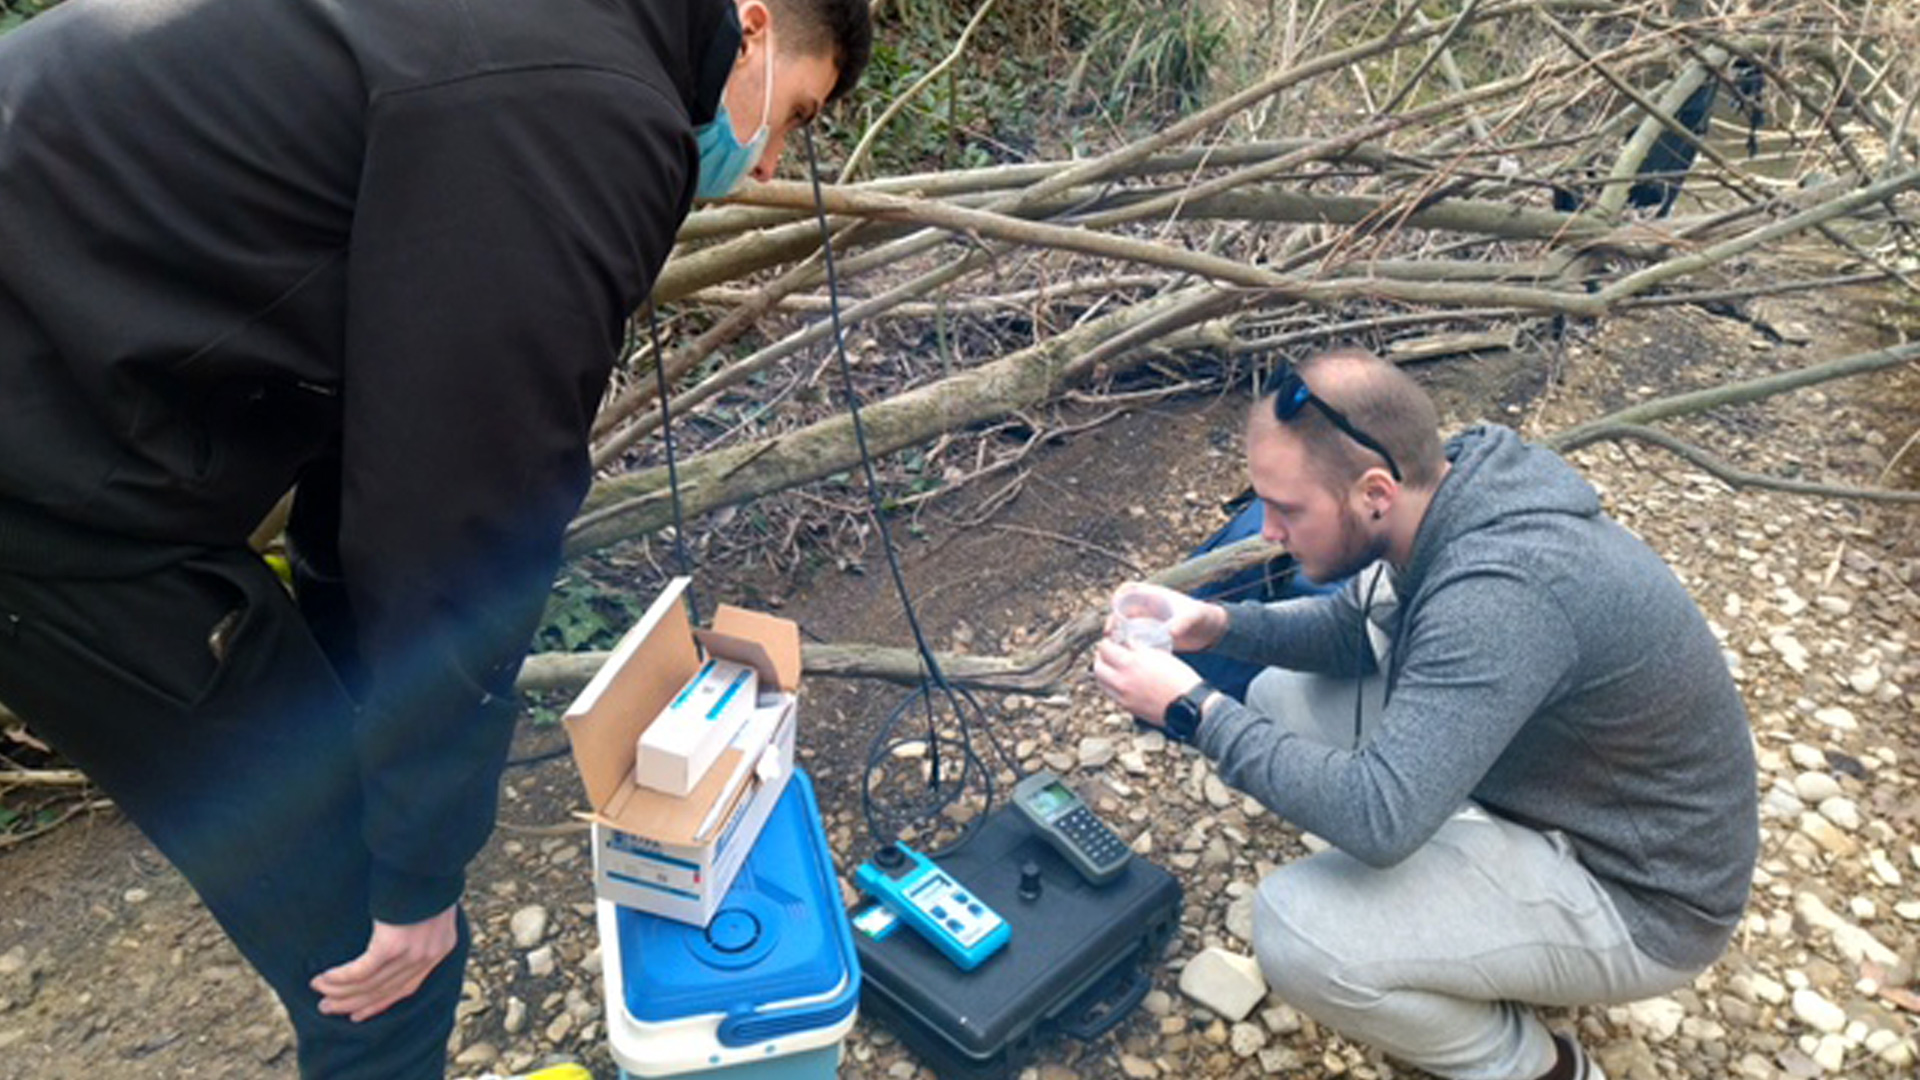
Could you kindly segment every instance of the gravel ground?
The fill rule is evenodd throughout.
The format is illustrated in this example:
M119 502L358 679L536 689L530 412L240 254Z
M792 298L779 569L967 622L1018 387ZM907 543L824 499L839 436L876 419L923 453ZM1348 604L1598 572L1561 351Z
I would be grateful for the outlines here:
M1577 1031L1615 1080L1915 1077L1920 907L1920 513L1913 509L1740 492L1659 452L1606 445L1573 456L1614 513L1666 556L1700 601L1749 705L1761 774L1764 837L1750 913L1722 961L1685 990L1645 1002L1551 1013L1554 1024ZM53 839L87 855L60 861L45 851L0 853L0 1074L38 1077L292 1076L291 1050L275 1006L194 904L186 888L121 827ZM1088 1047L1065 1041L1046 1046L1022 1077L1396 1077L1419 1075L1322 1030L1270 997L1239 1016L1222 1015L1181 990L1182 974L1209 949L1249 956L1250 892L1263 874L1300 855L1315 841L1229 789L1193 751L1138 732L1083 679L1048 698L1015 696L998 701L1026 767L1044 765L1070 777L1138 852L1172 870L1186 888L1183 930L1156 972L1154 993L1115 1034ZM479 936L455 1047L456 1074L518 1071L556 1055L575 1057L609 1077L582 835L502 831L476 865L469 909ZM1759 309L1789 339L1778 345L1738 322L1675 314L1615 322L1601 338L1572 349L1546 384L1509 400L1468 394L1445 401L1450 425L1488 415L1534 432L1555 429L1658 392L1779 370L1876 344L1845 312L1847 301L1804 301ZM1908 370L1720 411L1712 418L1667 426L1747 468L1838 483L1920 487L1912 462L1880 476L1920 415L1920 374ZM1139 525L1123 554L1142 565L1163 565L1198 539L1207 521L1192 512L1237 489L1236 408L1214 408L1187 421L1227 430L1199 438L1184 473L1122 493L1111 514ZM802 732L802 760L816 774L837 859L843 870L857 861L865 830L847 793L856 776L844 752ZM502 816L509 821L563 821L578 783L564 760L509 774ZM862 1020L847 1045L842 1077L931 1077L890 1035ZM968 639L981 653L1015 647L1040 632L985 617L937 628L940 648ZM1078 583L1037 599L1058 617L1103 601L1119 571L1095 565ZM836 706L808 704L802 723L829 725ZM1200 523L1182 532L1151 529L1166 519Z

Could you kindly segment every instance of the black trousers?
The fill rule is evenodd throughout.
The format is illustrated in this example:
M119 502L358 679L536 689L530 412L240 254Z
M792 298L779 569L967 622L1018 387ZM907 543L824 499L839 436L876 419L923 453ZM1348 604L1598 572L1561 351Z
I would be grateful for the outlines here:
M464 918L457 948L412 996L362 1024L320 1014L310 978L363 952L371 929L367 898L370 859L361 835L361 796L351 732L354 707L323 647L271 570L250 550L191 551L159 568L132 575L43 574L0 568L0 699L99 784L184 874L240 950L277 992L296 1026L302 1077L332 1080L406 1080L441 1077L469 944Z

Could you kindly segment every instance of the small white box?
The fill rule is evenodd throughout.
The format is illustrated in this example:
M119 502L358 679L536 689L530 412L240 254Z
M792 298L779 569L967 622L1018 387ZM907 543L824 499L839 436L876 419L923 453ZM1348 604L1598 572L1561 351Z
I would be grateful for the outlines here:
M690 794L720 754L733 741L755 709L758 679L753 669L749 666L711 656L684 688L639 736L636 754L636 783L680 797Z
M687 578L675 579L613 650L604 666L569 708L564 721L591 802L595 894L614 902L692 925L705 925L719 906L792 774L800 661L799 627L790 621L723 605L715 614L711 631L693 631L682 598ZM642 734L710 657L747 665L756 671L761 694L733 738L687 795L675 796L636 784L636 755Z

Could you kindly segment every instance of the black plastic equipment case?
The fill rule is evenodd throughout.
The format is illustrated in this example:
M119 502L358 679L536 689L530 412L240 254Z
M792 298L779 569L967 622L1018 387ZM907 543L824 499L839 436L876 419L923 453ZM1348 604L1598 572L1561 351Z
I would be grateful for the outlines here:
M1011 924L1010 941L975 971L964 972L903 923L878 942L857 930L854 935L863 974L862 1013L886 1026L944 1080L1004 1080L1015 1076L1041 1045L1062 1034L1090 1043L1118 1024L1147 995L1154 967L1177 928L1183 899L1179 884L1169 873L1136 854L1121 874L1103 886L1091 886L1010 807L995 811L960 849L938 857L939 865ZM1022 890L1022 867L1029 862L1038 869L1038 891Z

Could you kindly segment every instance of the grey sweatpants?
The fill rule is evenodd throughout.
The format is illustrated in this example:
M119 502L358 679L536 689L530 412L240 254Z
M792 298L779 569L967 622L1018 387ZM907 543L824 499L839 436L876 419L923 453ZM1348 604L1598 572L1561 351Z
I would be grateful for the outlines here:
M1566 1006L1641 999L1688 985L1695 973L1666 968L1638 951L1612 901L1558 833L1541 833L1498 817L1469 802L1423 846L1398 865L1377 870L1333 848L1290 864L1262 881L1255 908L1255 950L1270 987L1287 1003L1346 1036L1441 1077L1459 1080L1526 1080L1543 1075L1556 1060L1550 1034L1530 1005ZM1346 749L1355 746L1355 682L1269 668L1250 687L1247 704L1309 738ZM1382 706L1382 679L1375 677L1362 687L1361 740Z

